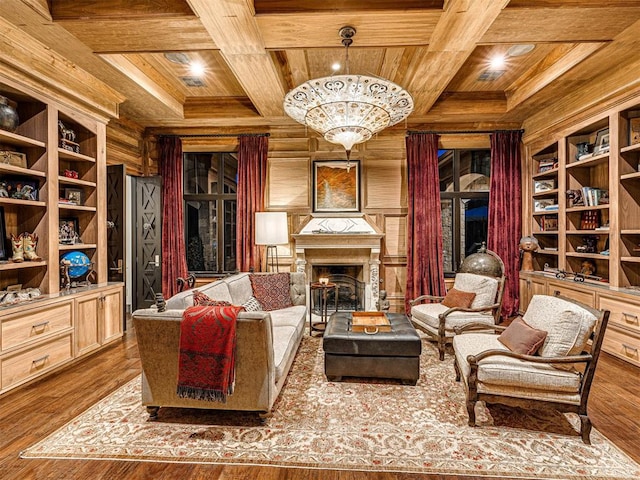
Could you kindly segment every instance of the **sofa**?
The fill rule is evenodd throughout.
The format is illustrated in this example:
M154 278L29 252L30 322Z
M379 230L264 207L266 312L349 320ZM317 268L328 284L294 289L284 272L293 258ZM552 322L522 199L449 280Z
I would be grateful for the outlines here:
M304 273L256 274L238 273L194 289L178 293L166 301L166 305L133 311L132 315L142 366L142 403L146 406L151 418L156 418L160 407L177 407L228 410L255 411L263 417L268 416L283 386L304 333L307 313L306 300L306 283ZM239 312L237 320L237 342L234 392L224 402L200 400L179 397L176 392L178 372L180 325L184 310L193 304L193 297L195 289L213 299L230 302L235 305L245 305L248 310ZM291 306L269 311L255 310L260 307L253 292L253 284L260 280L270 280L264 277L251 279L255 275L280 275L279 279L285 281L281 275L288 275ZM265 292L262 288L259 293L264 297Z

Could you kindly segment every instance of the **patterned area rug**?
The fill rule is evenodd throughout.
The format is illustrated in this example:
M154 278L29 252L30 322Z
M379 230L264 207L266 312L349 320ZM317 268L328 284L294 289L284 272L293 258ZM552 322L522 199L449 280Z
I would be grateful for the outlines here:
M577 415L526 411L506 407L478 405L477 412L481 427L468 427L462 386L455 382L451 356L439 363L435 346L424 340L420 379L417 386L404 386L397 382L352 379L339 383L326 382L323 372L323 357L320 339L305 337L273 416L263 426L255 414L161 408L158 421L149 421L145 408L140 405L140 378L136 379L105 398L65 426L20 454L24 458L65 458L266 465L291 467L525 478L561 479L640 479L640 467L594 429L591 434L592 446L584 445L579 436Z

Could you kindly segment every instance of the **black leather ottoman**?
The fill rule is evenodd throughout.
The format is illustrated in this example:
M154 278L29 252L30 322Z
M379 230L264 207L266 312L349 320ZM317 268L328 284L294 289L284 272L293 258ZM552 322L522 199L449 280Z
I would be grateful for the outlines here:
M387 378L401 379L403 383L415 385L419 377L419 363L421 351L421 341L417 332L405 314L387 313L391 326L391 332L380 332L373 334L351 331L351 313L347 312L333 313L330 318L323 337L323 347L325 355L325 374L329 381L339 381L345 376Z

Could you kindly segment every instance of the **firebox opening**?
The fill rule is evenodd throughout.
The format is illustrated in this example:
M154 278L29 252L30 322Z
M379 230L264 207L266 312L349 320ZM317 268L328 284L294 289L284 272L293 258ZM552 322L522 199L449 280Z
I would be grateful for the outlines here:
M336 284L336 288L328 292L327 297L328 310L333 311L363 311L365 304L365 283L361 281L363 269L361 265L318 265L313 267L312 272L312 281L316 282L321 278L328 278L330 283ZM321 292L318 290L312 290L312 312L319 315L320 296Z

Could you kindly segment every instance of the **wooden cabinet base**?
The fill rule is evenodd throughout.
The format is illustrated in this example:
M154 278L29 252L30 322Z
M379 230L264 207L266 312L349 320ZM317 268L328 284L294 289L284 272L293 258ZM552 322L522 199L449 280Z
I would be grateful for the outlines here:
M89 353L96 351L121 338L123 334L123 284L111 284L96 285L60 295L54 295L26 304L18 309L11 309L4 313L0 310L0 330L2 337L0 353L0 395L12 389L51 373L69 363L82 358Z

